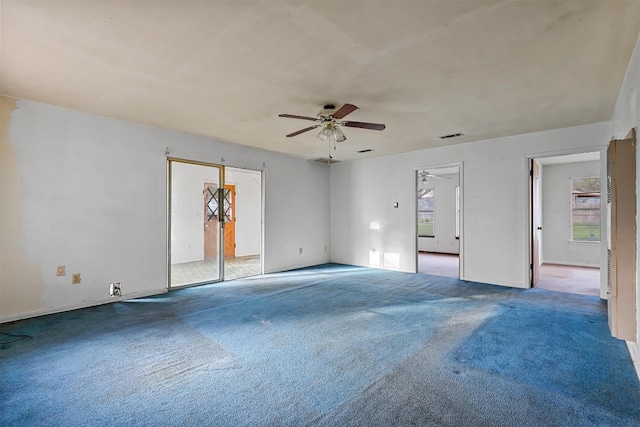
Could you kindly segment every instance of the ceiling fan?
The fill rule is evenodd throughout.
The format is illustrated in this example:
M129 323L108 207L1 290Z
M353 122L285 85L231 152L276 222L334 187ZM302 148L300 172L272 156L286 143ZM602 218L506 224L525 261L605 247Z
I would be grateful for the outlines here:
M315 118L311 117L288 114L280 114L279 117L292 118L313 121L317 124L286 135L286 137L293 137L316 128L321 127L320 133L316 136L325 142L328 138L333 137L336 142L342 142L346 140L346 137L340 128L342 126L367 129L380 131L386 129L384 124L362 122L350 121L344 121L343 118L357 109L355 105L349 104L345 104L338 109L332 104L327 104L320 111Z
M427 183L429 179L433 178L436 179L450 179L452 178L448 176L444 176L433 174L427 171L420 171L419 174L420 178L423 183Z
M451 177L445 176L441 176L429 173L428 171L420 171L418 174L420 181L418 184L418 198L424 198L428 196L434 190L429 185L429 179L451 179Z

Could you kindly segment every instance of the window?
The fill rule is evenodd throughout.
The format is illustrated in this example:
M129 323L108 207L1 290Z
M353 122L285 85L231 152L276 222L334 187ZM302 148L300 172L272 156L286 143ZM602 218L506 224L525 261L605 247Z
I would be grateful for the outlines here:
M571 217L572 241L592 241L599 242L601 234L600 225L600 177L586 177L584 178L571 178Z
M418 220L418 235L422 237L434 237L434 189L419 190L417 202L418 210L417 214Z

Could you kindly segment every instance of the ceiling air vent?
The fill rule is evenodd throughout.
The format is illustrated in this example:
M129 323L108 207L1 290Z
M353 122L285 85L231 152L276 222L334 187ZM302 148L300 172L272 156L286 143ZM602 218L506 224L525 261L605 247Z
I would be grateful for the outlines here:
M364 153L371 152L374 150L372 149L362 149L364 150L357 151L357 153L362 153L360 154Z
M462 133L453 133L455 134L450 134L437 137L440 139L447 139L459 137L464 136L464 134Z
M319 158L312 159L309 161L312 161L326 164L333 163L338 163L339 161L332 158L321 157Z

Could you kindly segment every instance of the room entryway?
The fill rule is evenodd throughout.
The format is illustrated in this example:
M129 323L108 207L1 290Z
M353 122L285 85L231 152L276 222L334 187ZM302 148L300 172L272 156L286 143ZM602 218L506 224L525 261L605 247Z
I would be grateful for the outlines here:
M602 228L603 220L600 200L601 186L601 171L600 152L591 152L530 159L530 168L531 274L531 283L533 287L562 292L601 296L601 274L602 254L601 241L604 235Z
M262 172L211 164L174 159L169 159L169 227L170 231L169 252L169 287L174 288L196 285L262 274Z
M417 205L417 272L440 276L461 278L460 256L461 252L461 214L462 210L461 181L461 164L423 168L416 171Z
M225 167L225 190L224 194L227 220L225 224L224 247L224 280L229 280L262 274L262 206L263 202L262 183L262 172L254 170L230 167Z

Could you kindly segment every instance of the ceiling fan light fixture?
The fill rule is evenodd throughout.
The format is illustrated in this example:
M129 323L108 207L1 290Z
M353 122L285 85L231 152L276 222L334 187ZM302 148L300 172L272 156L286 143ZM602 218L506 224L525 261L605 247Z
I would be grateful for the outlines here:
M326 141L333 133L333 131L330 125L325 125L321 130L317 136L317 137L323 141Z
M333 136L336 142L342 142L346 140L346 136L344 134L338 126L334 126L333 129Z

